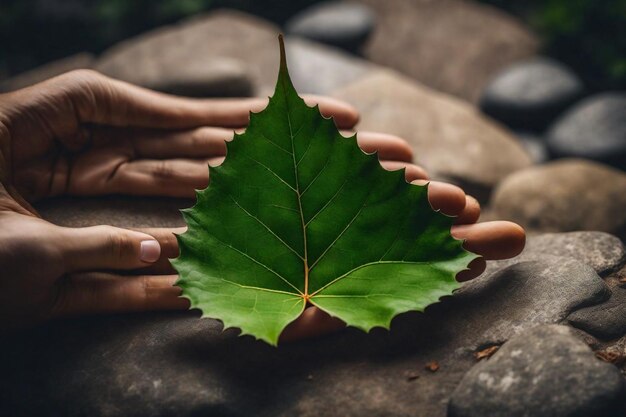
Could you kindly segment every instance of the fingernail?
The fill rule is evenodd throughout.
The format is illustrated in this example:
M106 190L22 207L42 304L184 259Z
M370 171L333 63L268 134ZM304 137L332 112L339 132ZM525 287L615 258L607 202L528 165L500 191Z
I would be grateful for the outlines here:
M159 259L161 251L160 244L155 240L146 240L141 242L140 247L140 260L144 262L149 262L151 263L156 261Z

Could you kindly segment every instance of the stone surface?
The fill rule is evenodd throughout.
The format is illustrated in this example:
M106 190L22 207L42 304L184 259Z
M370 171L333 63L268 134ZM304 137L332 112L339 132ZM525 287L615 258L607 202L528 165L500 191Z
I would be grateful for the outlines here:
M95 59L93 55L89 53L84 52L54 61L34 69L28 71L5 80L0 81L0 92L6 92L15 90L29 86L69 71L77 69L88 69L93 67Z
M593 159L626 169L626 92L607 92L590 97L578 103L559 118L550 128L547 134L547 143L552 154L558 157L580 157Z
M530 159L518 142L507 132L483 116L472 106L453 97L436 92L394 72L377 70L359 79L332 95L355 105L362 112L359 129L393 133L407 139L413 147L417 162L426 168L433 178L444 178L460 184L471 194L484 201L493 186L510 173L531 165Z
M114 316L61 321L11 336L11 342L0 346L0 415L23 416L176 416L316 416L320 415L444 417L449 396L461 378L476 363L472 352L489 343L500 342L536 324L560 322L579 306L602 302L607 296L607 288L591 267L570 259L545 257L541 260L518 264L467 284L458 293L427 309L425 313L405 314L394 320L391 332L375 329L369 335L352 328L324 338L272 348L248 337L238 338L235 331L222 332L220 323L210 319L198 320L196 313L170 313ZM57 199L38 205L39 212L56 223L73 226L104 223L120 226L178 226L181 221L177 208L188 206L190 201L115 197L104 199ZM441 368L435 373L424 370L424 364L437 360Z
M544 139L538 135L528 132L515 132L515 135L531 158L534 164L541 164L548 161L550 158L550 156Z
M502 181L494 192L491 205L496 215L501 218L514 221L532 231L554 232L559 231L592 230L605 231L624 238L626 231L626 175L622 172L603 165L588 161L571 159L558 161L526 169L513 174Z
M537 38L517 20L494 8L471 1L447 0L359 0L360 3L369 5L376 13L377 27L364 49L364 55L377 63L394 68L437 90L453 94L471 101L477 101L483 88L493 75L511 63L534 55L538 46Z
M484 112L511 127L527 129L532 128L542 130L561 112L575 100L583 94L584 90L582 82L570 69L555 61L544 57L537 57L529 60L513 64L496 75L483 91L480 101L480 107Z
M364 60L350 56L338 50L331 48L302 39L288 38L286 44L286 50L290 75L295 86L300 94L328 94L348 84L369 74L377 67ZM268 80L264 88L267 96L274 93L275 75L272 80Z
M626 248L619 238L608 233L592 231L582 231L580 232L556 233L548 233L528 237L523 252L515 258L488 262L487 274L520 262L540 259L548 255L576 259L592 267L600 276L605 277L622 267L626 262Z
M448 417L521 417L540 416L563 417L590 417L621 416L625 409L626 384L618 369L595 358L588 346L566 326L538 326L510 340L489 359L478 364L465 375L452 395L448 411Z
M298 36L344 49L353 52L358 52L361 46L375 28L375 17L369 7L361 4L337 1L329 1L316 4L296 14L286 22L285 29L288 34Z
M609 300L601 304L584 308L574 312L568 317L568 321L574 326L587 332L601 339L608 340L615 339L626 335L626 288L617 287L612 289L612 293Z
M271 95L274 89L279 65L278 28L266 21L238 12L227 10L220 10L204 15L200 15L174 25L162 27L125 41L104 52L95 68L110 76L158 90L189 95L222 96ZM371 64L332 48L299 39L287 40L287 56L291 75L299 92L325 94L368 72Z

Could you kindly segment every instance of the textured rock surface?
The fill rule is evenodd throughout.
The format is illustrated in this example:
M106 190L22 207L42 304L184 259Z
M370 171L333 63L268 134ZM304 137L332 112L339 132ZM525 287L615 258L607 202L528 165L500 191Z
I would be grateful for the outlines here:
M512 127L542 129L546 127L548 123L583 93L584 89L581 81L571 70L557 62L550 59L541 57L511 65L495 76L482 93L480 104L482 111Z
M613 366L597 360L587 345L573 334L569 327L552 325L533 328L512 339L499 349L492 358L477 365L468 372L452 395L448 413L448 417L524 417L528 416L577 417L621 416L625 409L623 399L626 394L626 385L620 372Z
M280 29L266 21L236 11L222 10L183 21L178 24L159 28L123 42L105 51L95 67L105 74L137 84L164 91L198 95L217 96L224 95L237 96L254 95L267 96L273 93L279 61L279 52L277 39ZM291 76L300 93L311 93L324 94L366 73L371 65L334 49L302 40L287 40L287 53Z
M0 82L0 92L6 92L15 90L29 86L69 71L77 69L88 69L93 67L95 59L93 55L85 52L74 55L55 61L49 63L37 68L33 69Z
M365 5L354 3L338 1L327 1L329 2L318 3L300 12L288 20L285 25L286 32L291 35L300 36L315 41L345 49L356 53L375 27L375 20L373 12Z
M428 0L359 0L360 3L369 5L376 13L377 27L365 49L365 56L376 62L396 69L435 89L462 97L471 101L477 101L484 86L493 75L511 63L534 55L538 45L537 39L518 21L494 8L471 1L445 0L432 1Z
M495 261L489 261L486 274L520 262L540 259L546 255L572 258L591 266L599 275L604 277L622 267L626 262L626 248L619 238L607 233L592 231L583 231L579 232L557 233L548 233L529 237L522 253L516 257L511 259Z
M582 230L595 230L608 232L624 238L626 230L626 175L622 172L603 165L588 161L571 159L553 162L523 170L513 174L500 183L492 198L492 207L498 217L514 221L530 230L548 232Z
M626 334L626 288L617 287L612 289L612 293L610 299L601 304L588 307L575 311L568 317L568 321L574 326L587 332L601 339L608 340L618 338Z
M22 334L12 335L10 344L0 345L0 415L22 416L45 415L84 416L98 415L115 416L247 416L332 415L355 416L443 416L449 396L461 378L475 363L473 352L488 343L501 341L535 324L560 322L579 306L600 302L608 295L605 285L591 268L576 261L560 258L545 258L541 261L523 263L478 279L424 313L405 314L394 321L391 332L376 330L369 334L350 329L326 338L272 348L247 338L238 338L233 331L222 332L219 323L210 319L198 320L194 313L129 315L56 322ZM177 208L191 204L182 200L116 198L105 199L58 199L38 207L44 216L66 226L106 223L122 226L172 226L181 224ZM431 360L439 361L440 369L435 373L424 370L424 365Z
M460 100L434 91L396 73L383 70L372 72L333 94L355 105L361 111L362 119L359 129L393 133L405 138L410 142L414 149L417 161L425 167L433 177L446 178L461 184L472 194L484 200L494 185L508 174L530 165L530 159L521 146L511 135L478 113L475 108Z
M626 93L620 92L610 92L596 95L583 100L570 109L555 122L550 128L547 135L547 143L552 154L559 157L584 157L611 164L626 169Z

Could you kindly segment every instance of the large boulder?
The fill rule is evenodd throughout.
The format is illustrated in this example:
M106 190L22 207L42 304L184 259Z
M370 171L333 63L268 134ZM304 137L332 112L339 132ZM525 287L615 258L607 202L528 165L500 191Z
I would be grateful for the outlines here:
M433 88L476 102L483 88L491 77L511 63L534 55L538 47L538 39L516 19L492 7L471 1L451 0L359 0L360 3L369 5L376 13L377 27L363 53L374 62L394 68Z
M465 375L452 395L449 406L448 417L521 417L540 416L563 417L594 417L621 416L626 409L623 399L626 394L626 384L618 369L595 358L588 346L567 327L551 325L533 328L508 341L492 358L475 366Z
M596 230L611 233L624 238L626 227L626 174L618 170L591 161L571 159L557 161L547 164L530 168L514 173L499 184L492 197L492 208L498 217L514 221L531 231L558 232L581 230Z
M97 63L96 69L110 76L150 88L171 93L199 96L241 96L254 95L267 96L273 93L278 70L279 58L278 40L279 28L268 22L252 16L229 10L219 10L208 14L197 16L174 25L159 28L120 43L105 51ZM288 63L293 80L300 93L324 94L366 73L371 67L367 62L347 55L338 50L301 39L288 39L286 43Z
M379 70L371 73L337 91L333 95L354 105L361 111L362 121L358 129L388 132L406 138L414 148L417 162L425 167L433 177L446 179L460 184L484 202L492 188L503 178L515 171L529 166L532 160L517 141L507 132L480 114L474 107L463 101L435 91L395 72Z
M40 82L69 71L79 69L91 69L94 65L95 59L93 55L87 52L83 52L51 62L4 80L0 81L0 92L7 92L23 88Z
M588 158L613 165L626 170L626 92L608 92L595 95L584 100L575 105L559 118L550 128L547 134L547 141L550 152L557 157L573 157Z

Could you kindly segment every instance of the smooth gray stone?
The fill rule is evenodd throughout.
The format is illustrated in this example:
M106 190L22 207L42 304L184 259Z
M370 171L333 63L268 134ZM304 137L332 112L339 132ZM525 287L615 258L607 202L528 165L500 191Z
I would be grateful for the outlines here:
M496 75L483 91L480 101L480 107L484 112L511 127L517 128L542 130L561 112L584 93L584 87L581 80L568 68L552 59L541 57L536 57L529 60L513 64Z
M286 33L344 49L356 53L367 39L375 27L375 16L369 7L361 4L337 1L329 1L316 4L298 13L290 18L285 25Z
M593 353L583 341L576 337L570 327L551 325L535 327L520 334L506 343L491 358L476 365L465 375L452 395L448 410L448 417L537 417L541 416L560 417L598 417L621 416L625 409L626 383L618 369L595 358Z
M609 164L626 170L626 92L608 92L595 95L579 102L554 122L547 133L547 143L551 153L558 157L575 157L588 158Z
M608 340L616 339L626 335L626 288L617 287L612 289L612 293L610 299L603 303L578 310L574 312L568 317L568 321L575 327L583 330L601 339Z
M531 236L527 240L526 245L522 253L515 258L488 262L486 274L490 273L519 262L541 259L547 255L573 258L589 265L601 276L605 276L618 269L626 263L626 248L620 239L608 233L592 231L583 231L579 232L557 233L549 233Z

